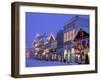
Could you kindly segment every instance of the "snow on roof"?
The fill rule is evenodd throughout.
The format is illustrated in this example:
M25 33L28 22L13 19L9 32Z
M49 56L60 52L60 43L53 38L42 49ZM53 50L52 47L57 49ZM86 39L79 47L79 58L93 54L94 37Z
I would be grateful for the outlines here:
M88 18L84 18L79 16L76 16L74 17L70 20L68 20L70 21L66 23L64 27L65 28L67 29L73 27L74 25L74 28L80 29L80 28L88 33L89 33L89 26L90 28L89 23L89 19Z
M36 38L40 37L40 34L38 32L35 37Z
M51 39L55 40L55 38L53 34L50 34L47 39L49 42Z

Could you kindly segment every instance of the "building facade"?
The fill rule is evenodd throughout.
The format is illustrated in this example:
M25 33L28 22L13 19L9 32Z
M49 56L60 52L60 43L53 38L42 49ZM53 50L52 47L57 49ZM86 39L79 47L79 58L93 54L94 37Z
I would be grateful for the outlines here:
M56 35L56 37L52 34L48 35L50 36L37 34L34 42L33 43L34 49L35 55L34 53L34 58L41 60L45 60L58 61L70 63L88 64L89 64L89 20L87 19L82 18L78 16L76 16L74 17L66 23L65 24L63 29L58 31Z
M84 28L86 26L83 25L82 24L84 23L85 24L83 21L85 20L77 16L76 16L73 18L72 19L68 24L64 26L64 51L65 49L64 54L64 60L65 58L67 62L70 63L78 63L82 64L83 63L87 63L88 65L89 61L89 55L88 57L89 49L89 33L88 29L86 29L88 25L89 28L89 25L87 24L86 28ZM84 26L84 27L81 27L83 26Z
M41 38L38 38L40 39L36 42L34 42L33 46L34 44L35 53L35 57L36 59L45 60L49 60L53 57L51 56L57 55L55 53L57 46L57 42L55 38L51 33L49 36L41 36ZM52 55L51 53L52 51Z

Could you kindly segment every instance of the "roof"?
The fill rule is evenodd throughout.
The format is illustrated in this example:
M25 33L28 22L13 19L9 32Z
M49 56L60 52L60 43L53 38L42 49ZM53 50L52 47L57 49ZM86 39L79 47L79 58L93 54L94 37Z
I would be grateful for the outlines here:
M70 44L71 42L69 41L75 41L73 40L84 38L82 37L86 38L84 37L89 37L89 33L84 30L81 28L77 29L74 29L74 34L72 38L71 36L71 39L67 41L66 41L63 43L68 45L68 42ZM81 36L80 37L81 32L85 35ZM66 32L65 31L65 33L66 33ZM70 45L70 46L71 46L72 45Z
M64 29L68 30L72 28L80 29L80 28L88 33L89 33L89 19L87 18L82 17L78 16L73 17L72 19L65 23L64 28Z
M89 37L89 34L85 31L80 28L80 29L74 39L75 40L80 39L84 37L84 38Z
M47 38L48 41L55 40L55 38L53 34L50 34Z

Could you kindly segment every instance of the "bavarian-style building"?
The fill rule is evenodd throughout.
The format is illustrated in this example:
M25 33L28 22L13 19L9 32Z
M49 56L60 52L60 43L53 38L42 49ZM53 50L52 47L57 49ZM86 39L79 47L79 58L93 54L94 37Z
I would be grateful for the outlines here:
M88 65L89 61L89 20L84 18L78 17L80 16L76 16L70 20L66 25L65 23L64 30L64 51L65 49L64 54L64 59L66 59L66 61L71 63L75 62L80 63L87 63Z

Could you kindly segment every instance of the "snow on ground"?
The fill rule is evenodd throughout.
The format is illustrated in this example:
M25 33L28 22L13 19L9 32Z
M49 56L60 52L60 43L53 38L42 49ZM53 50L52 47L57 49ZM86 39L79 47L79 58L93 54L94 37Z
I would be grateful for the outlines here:
M71 64L67 63L66 63L58 61L42 61L44 60L40 61L42 60L30 59L26 59L26 67L35 67L48 66L62 66L66 65L64 66L69 65L80 65L75 63L69 63Z

